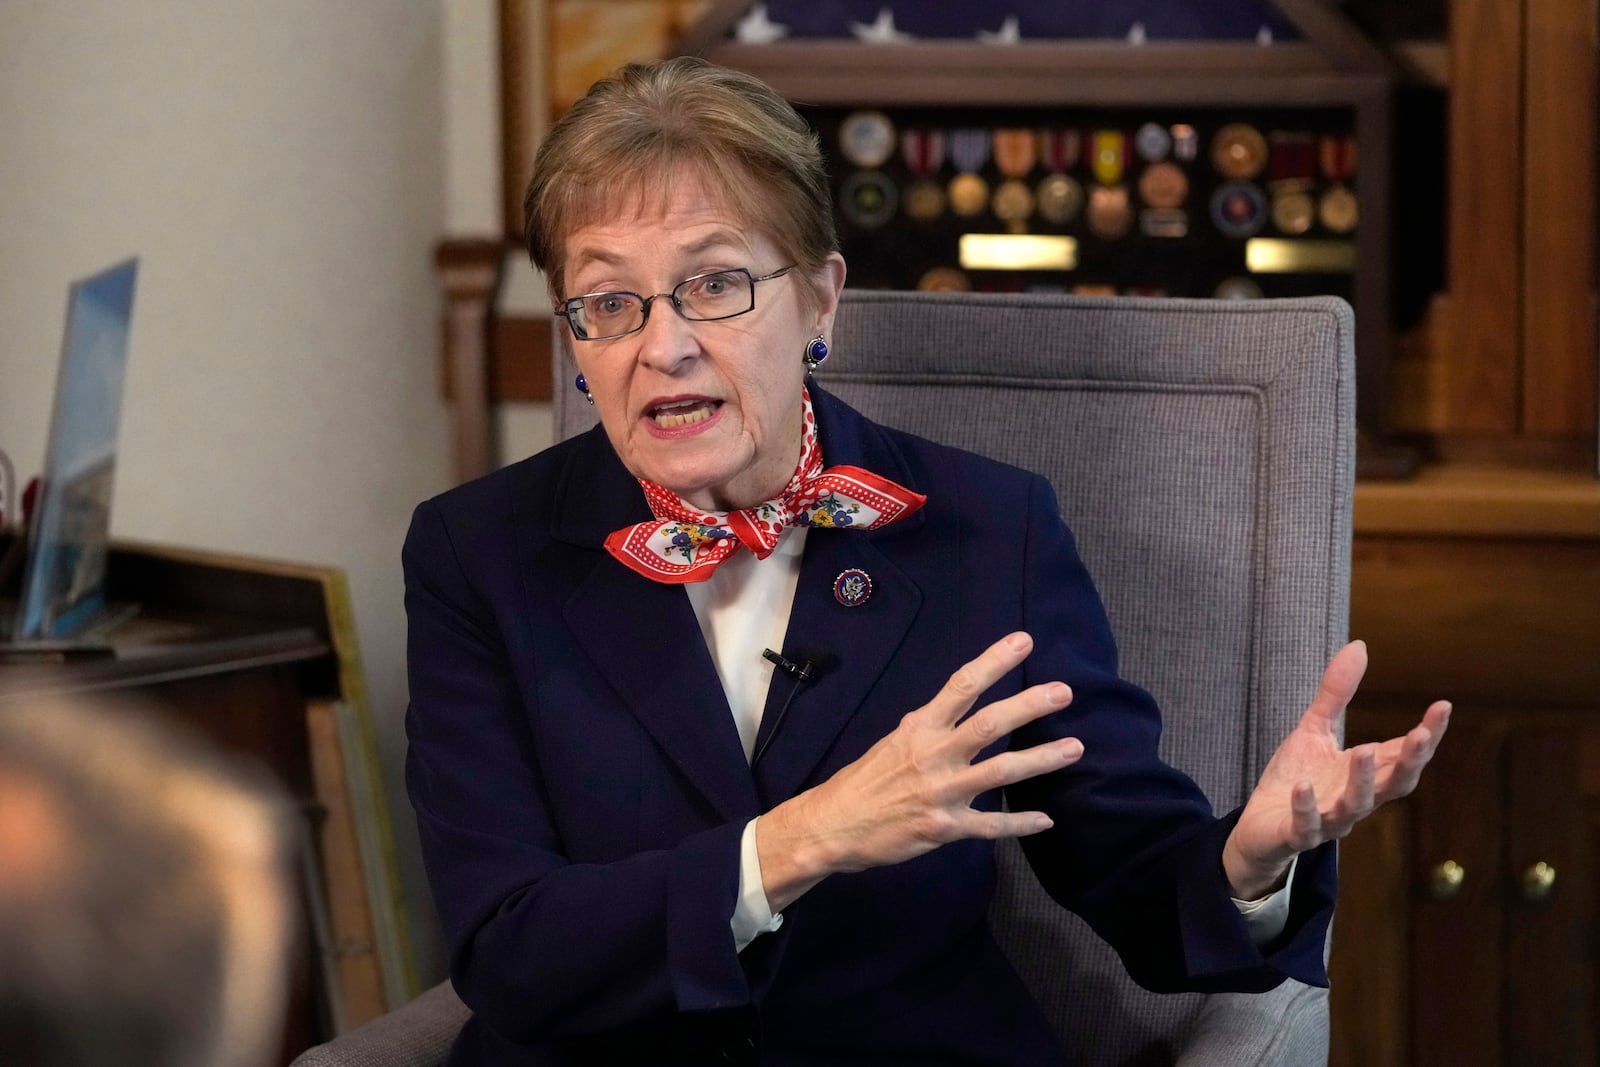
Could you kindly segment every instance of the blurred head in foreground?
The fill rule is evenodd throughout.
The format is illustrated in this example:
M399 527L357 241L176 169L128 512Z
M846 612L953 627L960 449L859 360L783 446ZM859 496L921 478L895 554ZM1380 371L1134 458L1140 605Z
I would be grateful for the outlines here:
M275 789L258 775L132 707L86 708L56 703L0 704L0 1050L8 1067L95 1067L136 1064L152 1067L256 1067L269 1062L281 1034L291 897L286 863L287 807Z

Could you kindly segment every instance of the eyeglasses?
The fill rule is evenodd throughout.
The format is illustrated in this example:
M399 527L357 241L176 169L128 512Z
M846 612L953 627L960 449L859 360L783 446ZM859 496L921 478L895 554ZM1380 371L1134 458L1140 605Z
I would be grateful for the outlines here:
M594 341L612 339L642 330L647 322L653 301L662 296L668 297L674 309L684 320L696 322L724 320L746 314L755 308L755 284L780 277L795 269L795 263L759 277L742 268L709 272L692 277L680 283L669 293L659 293L646 298L634 292L619 291L594 293L567 299L557 312L565 317L578 340Z

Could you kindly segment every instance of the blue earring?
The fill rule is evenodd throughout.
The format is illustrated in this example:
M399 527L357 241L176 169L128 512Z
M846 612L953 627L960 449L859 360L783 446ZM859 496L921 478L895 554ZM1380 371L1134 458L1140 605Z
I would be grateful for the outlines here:
M813 370L827 359L829 352L829 348L824 338L819 335L813 339L807 344L805 354L803 358L808 370Z
M577 390L583 394L588 403L592 406L594 403L594 399L588 389L585 377L581 373L576 376L575 383Z

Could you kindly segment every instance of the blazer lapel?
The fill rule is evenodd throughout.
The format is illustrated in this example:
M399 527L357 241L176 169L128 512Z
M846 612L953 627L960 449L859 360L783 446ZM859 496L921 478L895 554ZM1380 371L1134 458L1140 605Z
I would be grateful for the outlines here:
M784 648L786 656L807 658L818 664L816 677L795 691L793 680L775 674L762 722L764 749L754 769L761 796L767 806L787 798L802 789L843 728L863 704L899 648L920 607L923 594L874 542L874 536L815 530L808 537ZM859 607L846 607L835 599L832 590L838 574L855 568L872 577L872 595Z
M642 491L597 430L568 465L559 489L553 533L559 539L598 551L593 567L563 607L564 618L573 636L614 691L683 775L685 786L701 793L721 817L730 821L753 817L758 810L754 787L721 682L700 635L694 612L682 587L649 581L616 562L602 549L605 536L624 525L651 518Z
M923 605L923 593L916 580L895 561L903 556L897 543L914 546L924 517L919 513L871 533L813 529L808 535L783 652L790 658L809 658L821 664L815 679L795 690L792 680L776 674L764 712L759 745L767 743L754 769L758 788L767 807L803 789L844 727L860 709L895 656ZM917 490L901 455L869 422L813 385L813 395L826 465L857 464ZM836 578L847 570L862 570L872 581L871 595L857 607L846 606L833 595Z

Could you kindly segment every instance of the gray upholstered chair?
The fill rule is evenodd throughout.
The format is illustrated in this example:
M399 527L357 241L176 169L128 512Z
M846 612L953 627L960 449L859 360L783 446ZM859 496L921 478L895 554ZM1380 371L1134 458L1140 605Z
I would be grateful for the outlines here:
M834 354L817 375L825 385L873 418L1050 476L1119 636L1124 672L1156 695L1166 715L1163 754L1195 777L1220 811L1237 805L1313 693L1322 667L1346 636L1353 471L1353 320L1348 306L1335 299L1239 302L993 295L848 293L835 329ZM1104 943L1045 896L1014 847L1004 847L992 926L1074 1055L1083 1064L1321 1064L1327 1057L1327 994L1292 982L1264 995L1153 995L1134 986ZM302 1065L432 1064L466 1012L444 985L398 1012L300 1058ZM556 361L557 435L567 436L593 423L592 413L572 389L570 363Z

